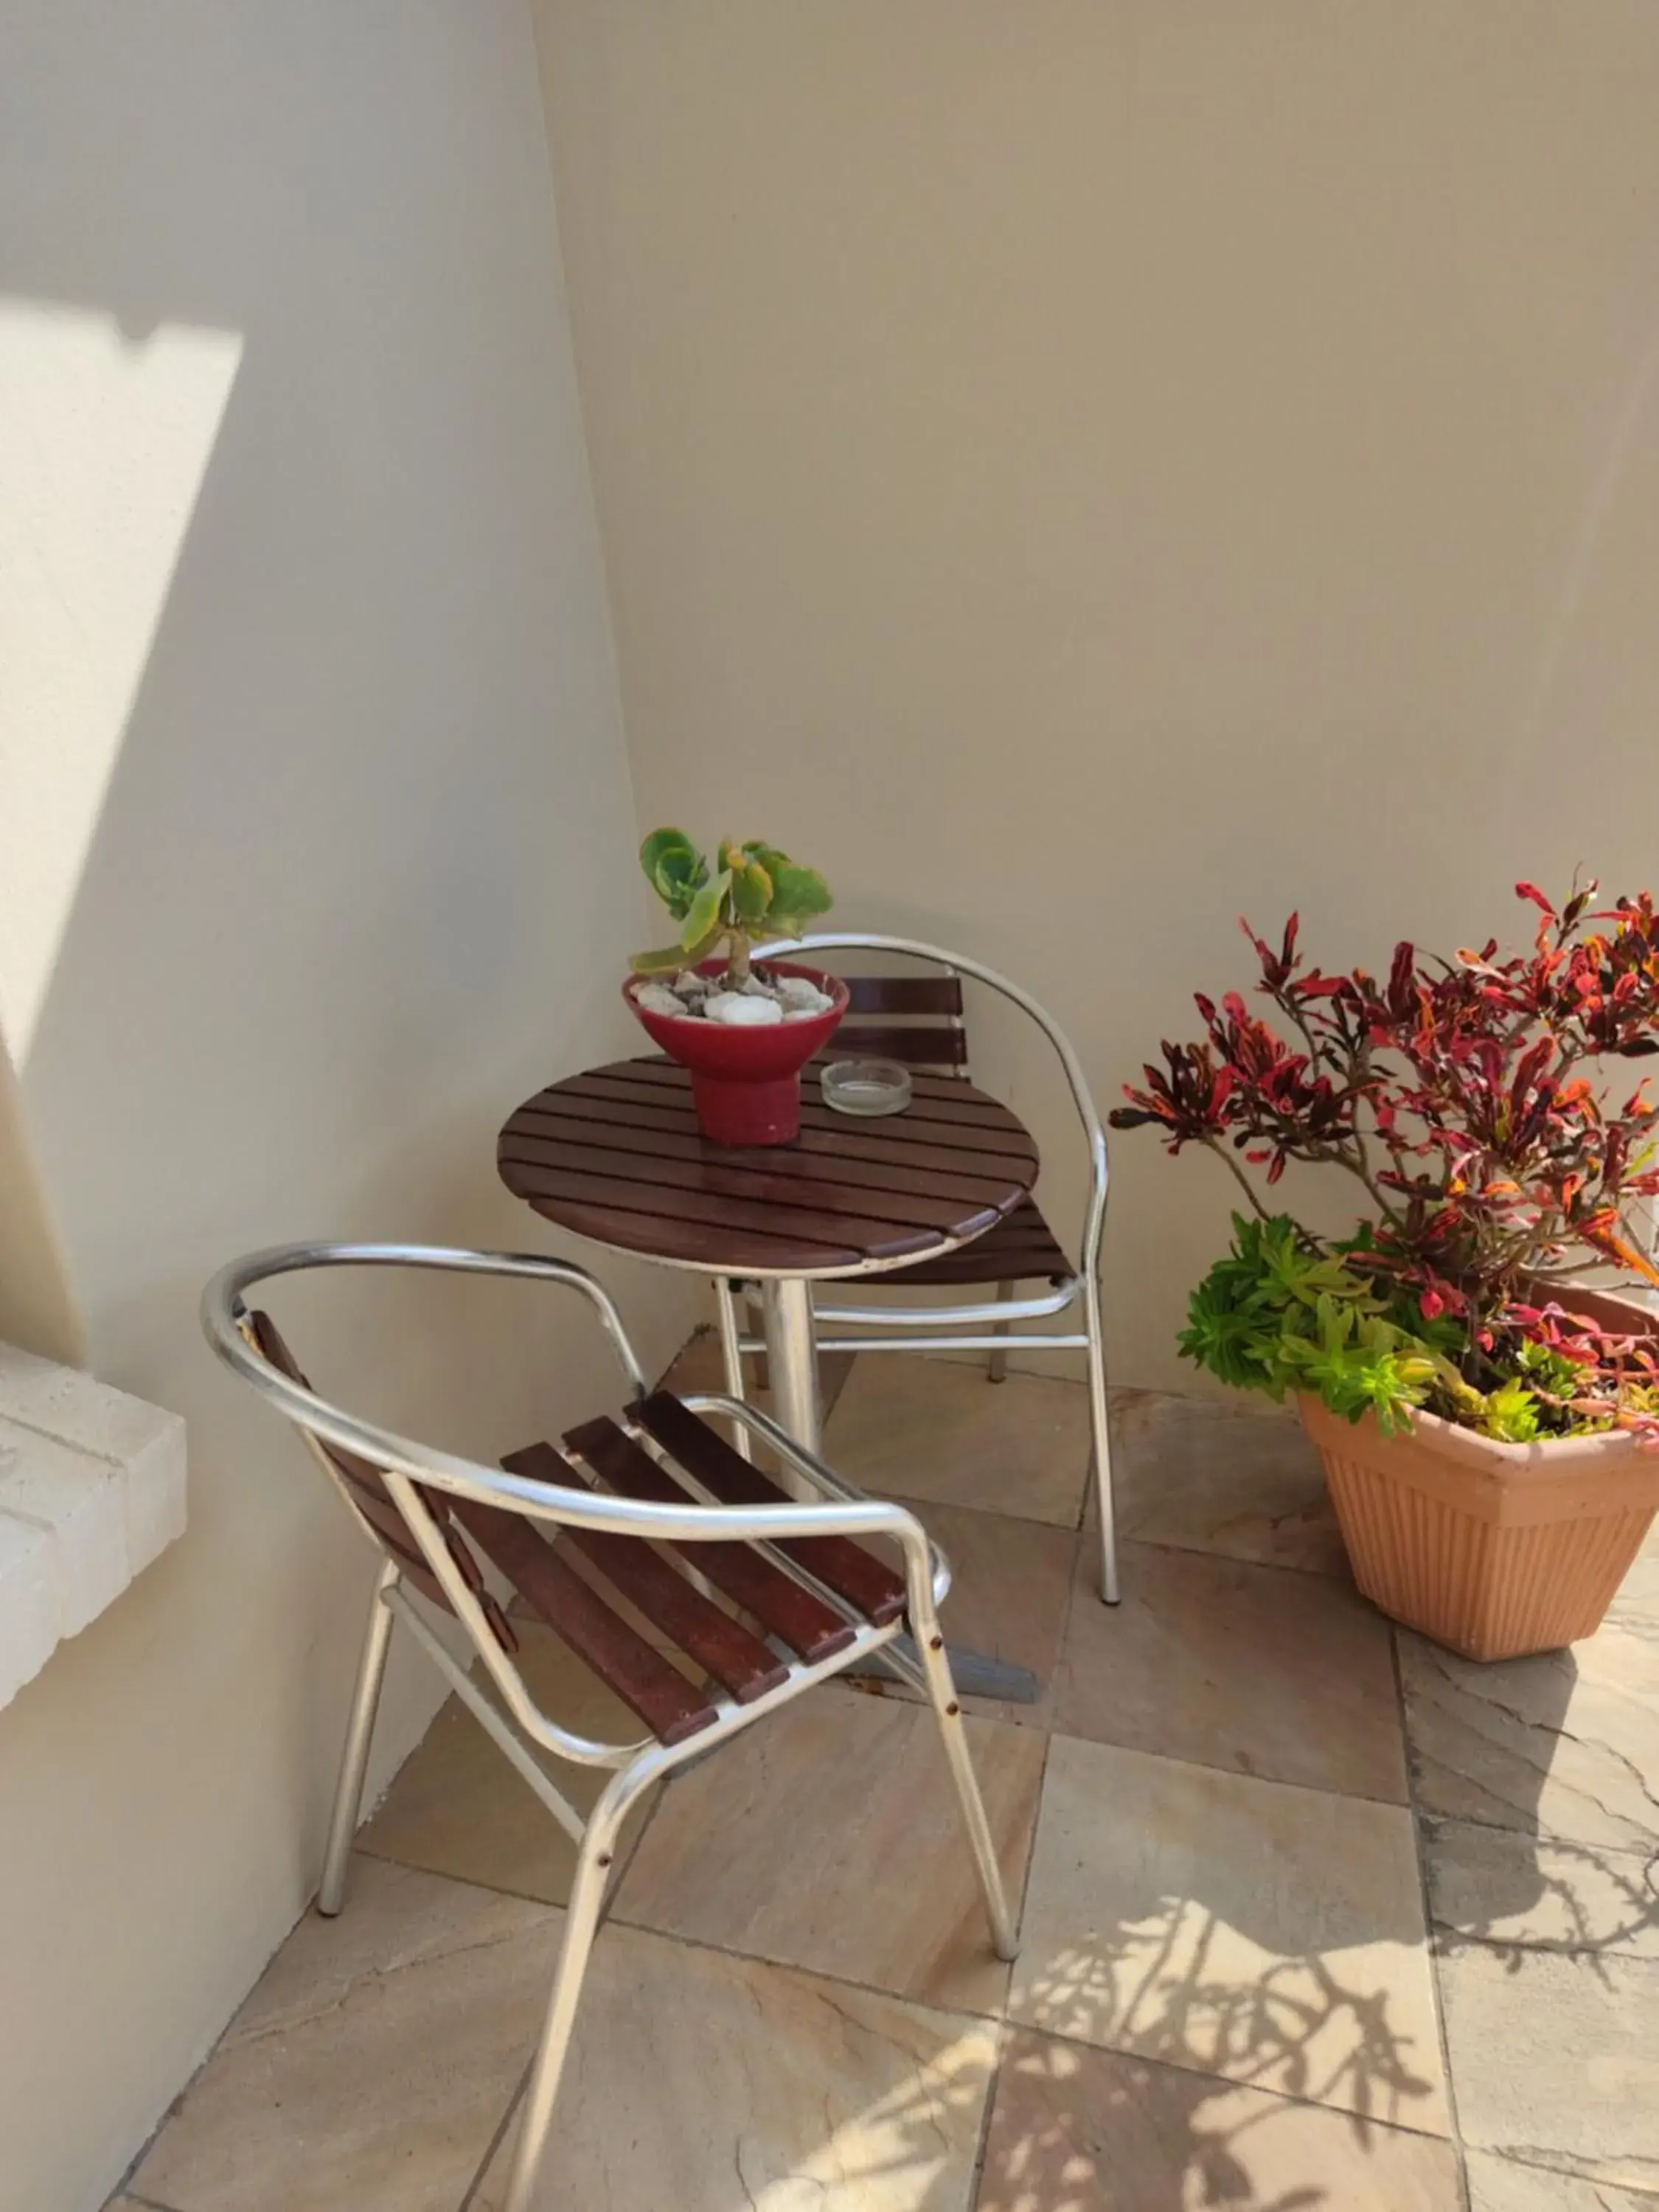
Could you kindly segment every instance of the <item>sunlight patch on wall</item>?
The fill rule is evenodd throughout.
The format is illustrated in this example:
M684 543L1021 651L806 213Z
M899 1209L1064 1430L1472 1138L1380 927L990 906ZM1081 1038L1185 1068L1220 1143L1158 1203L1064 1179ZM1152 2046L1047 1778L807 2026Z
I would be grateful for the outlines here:
M164 323L139 340L127 338L112 316L37 301L0 298L0 1019L19 1067L26 1063L127 724L238 368L243 341L235 332Z

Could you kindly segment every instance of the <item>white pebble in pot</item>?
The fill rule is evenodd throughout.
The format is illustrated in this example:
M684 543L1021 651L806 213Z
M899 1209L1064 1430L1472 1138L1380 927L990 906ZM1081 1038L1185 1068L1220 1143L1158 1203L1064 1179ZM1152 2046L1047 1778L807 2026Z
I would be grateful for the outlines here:
M646 1012L662 1017L684 1018L689 1011L687 1006L673 990L660 983L648 982L636 988L634 995L635 1004Z
M775 990L787 1007L799 1007L816 1012L827 1010L834 1000L805 976L784 975L776 979Z
M775 1024L782 1019L783 1009L776 1000L720 991L705 1001L704 1014L710 1020L730 1026L757 1026Z

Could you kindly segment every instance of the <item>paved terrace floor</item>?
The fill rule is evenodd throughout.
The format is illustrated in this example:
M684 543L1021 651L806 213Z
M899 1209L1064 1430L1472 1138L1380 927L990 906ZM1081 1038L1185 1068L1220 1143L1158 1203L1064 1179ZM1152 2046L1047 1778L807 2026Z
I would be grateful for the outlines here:
M966 1364L871 1357L836 1372L830 1454L869 1486L917 1500L959 1571L945 1621L956 1639L1030 1665L1049 1686L1035 1709L973 1704L973 1749L1025 1923L1014 1968L990 1958L928 1715L906 1695L830 1686L690 1771L641 1814L595 1956L545 2175L551 2212L1659 2212L1659 1547L1650 1547L1601 1636L1568 1653L1483 1669L1393 1630L1352 1592L1311 1456L1293 1425L1267 1411L1131 1391L1115 1398L1127 1601L1115 1615L1096 1601L1087 1536L1082 1391L1019 1375L996 1389ZM508 2134L558 1942L571 1849L469 1717L451 1702L360 1839L345 1916L300 1923L115 2202L193 2212L498 2212ZM556 1708L600 1731L626 1720L551 1638L533 1630L529 1668ZM701 1342L672 1379L709 1380Z

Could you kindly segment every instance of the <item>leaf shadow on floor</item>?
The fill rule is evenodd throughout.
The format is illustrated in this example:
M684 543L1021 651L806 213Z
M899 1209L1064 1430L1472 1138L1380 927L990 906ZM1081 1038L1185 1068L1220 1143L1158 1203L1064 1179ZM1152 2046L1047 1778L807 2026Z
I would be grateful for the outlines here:
M1476 1948L1519 1973L1528 1957L1542 1950L1570 1953L1593 1970L1614 1955L1659 1956L1659 1772L1644 1772L1608 1726L1607 1685L1584 1680L1576 1652L1569 1649L1482 1666L1412 1639L1416 1690L1413 1756L1428 1785L1424 1829L1434 1944L1443 1958Z

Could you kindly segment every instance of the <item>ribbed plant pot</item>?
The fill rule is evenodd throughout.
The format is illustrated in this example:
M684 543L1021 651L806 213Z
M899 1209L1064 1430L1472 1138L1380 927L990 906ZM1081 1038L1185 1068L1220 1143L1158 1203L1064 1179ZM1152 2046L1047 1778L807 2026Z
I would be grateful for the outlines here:
M1360 1590L1389 1616L1470 1659L1490 1662L1558 1649L1594 1633L1641 1547L1659 1504L1659 1457L1623 1431L1516 1446L1486 1439L1425 1413L1416 1413L1410 1434L1385 1437L1370 1414L1354 1425L1308 1396L1297 1400L1303 1424L1319 1452L1352 1571ZM1557 1292L1564 1303L1626 1333L1659 1334L1659 1316L1607 1293Z

